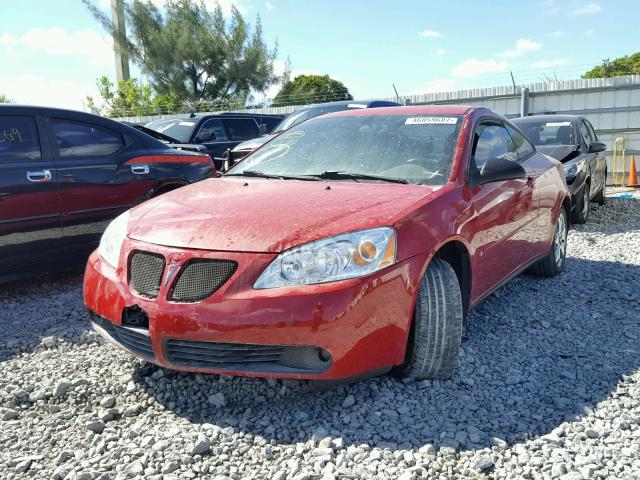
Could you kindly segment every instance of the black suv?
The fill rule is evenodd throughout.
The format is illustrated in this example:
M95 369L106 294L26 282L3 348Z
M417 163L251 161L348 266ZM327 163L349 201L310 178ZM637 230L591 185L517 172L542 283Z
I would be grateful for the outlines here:
M40 107L4 105L0 107L0 279L60 264L65 267L75 260L86 259L87 254L97 246L100 237L107 224L120 213L145 200L181 186L213 175L215 171L210 157L206 154L174 150L148 135L121 123L90 114L67 110Z
M173 118L158 120L149 123L145 126L175 139L181 144L200 144L206 147L207 152L213 159L217 169L222 169L222 156L224 152L247 140L258 138L262 134L268 133L285 117L281 115L272 115L237 113L223 113L215 115L210 115Z

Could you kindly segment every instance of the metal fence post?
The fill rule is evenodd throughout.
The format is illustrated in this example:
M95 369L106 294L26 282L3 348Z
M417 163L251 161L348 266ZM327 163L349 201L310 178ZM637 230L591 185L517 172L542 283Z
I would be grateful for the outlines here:
M528 116L529 112L529 89L525 87L521 90L520 114L521 117L525 117Z

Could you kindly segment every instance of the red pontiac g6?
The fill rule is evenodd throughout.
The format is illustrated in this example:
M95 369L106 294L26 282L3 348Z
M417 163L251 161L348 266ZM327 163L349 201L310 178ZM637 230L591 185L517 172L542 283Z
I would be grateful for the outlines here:
M111 223L87 265L83 296L95 329L109 340L137 356L162 366L189 371L326 380L342 379L393 370L397 375L421 378L447 378L453 371L468 310L499 286L527 268L550 277L564 269L570 200L561 164L538 152L519 130L502 117L485 108L457 106L417 106L346 111L315 118L282 133L249 156L224 176L176 190L126 212Z

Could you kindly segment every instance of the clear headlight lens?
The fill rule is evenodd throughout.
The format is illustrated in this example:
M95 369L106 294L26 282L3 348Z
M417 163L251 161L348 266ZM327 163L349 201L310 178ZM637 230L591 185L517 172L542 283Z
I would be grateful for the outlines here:
M109 224L103 234L98 248L98 252L102 259L114 268L117 268L119 261L121 247L125 238L130 215L130 211L126 211L120 215Z
M396 235L392 228L383 227L349 233L327 238L296 247L282 253L265 269L254 285L254 289L263 289L299 285L318 284L363 276L374 272L395 263L396 251Z

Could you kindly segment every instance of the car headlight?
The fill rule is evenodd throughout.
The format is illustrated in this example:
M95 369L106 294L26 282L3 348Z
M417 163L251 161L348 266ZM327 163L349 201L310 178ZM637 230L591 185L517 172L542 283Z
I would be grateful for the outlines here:
M564 170L566 178L572 178L576 176L581 171L585 161L584 159L576 162L569 162L563 165Z
M114 268L117 268L119 261L121 247L126 235L127 227L130 215L130 211L128 210L117 217L108 225L101 238L100 243L98 248L98 252L102 259Z
M265 269L254 285L254 289L264 289L298 285L318 284L359 277L369 274L395 263L396 251L396 234L392 228L383 227L349 233L327 238L296 247L282 253Z

